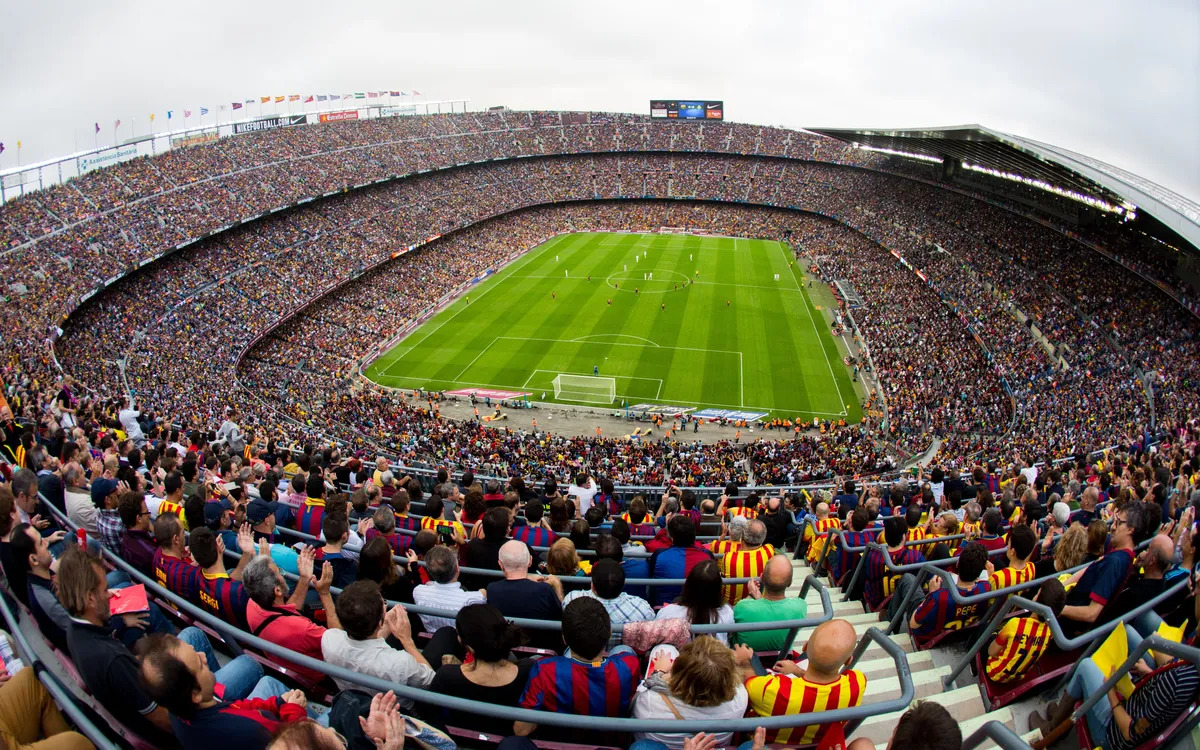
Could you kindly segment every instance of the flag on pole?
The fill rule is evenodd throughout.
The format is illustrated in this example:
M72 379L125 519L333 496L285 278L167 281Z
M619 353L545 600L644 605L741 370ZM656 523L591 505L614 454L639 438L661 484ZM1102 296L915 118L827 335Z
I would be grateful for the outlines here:
M402 91L400 93L401 96L408 96L408 92Z
M0 142L0 154L2 154L5 149L4 146L3 142Z
M361 92L355 92L354 94L354 98L357 99L362 99L367 98L365 94Z
M274 99L275 103L283 102L286 98L283 96L275 96Z
M155 119L155 114L153 113L152 112L149 116L149 119L152 123Z
M344 98L343 97L339 95L334 95L332 94L328 96L331 101L336 101L342 98Z
M288 101L297 101L301 99L300 95L289 95L288 97Z
M208 114L209 113L209 109L205 107L201 107L200 111L200 115L203 116Z
M219 107L221 111L224 111L228 109L229 108L225 105L223 104Z
M372 98L376 98L379 96L378 92L369 92L369 97Z
M308 103L314 101L314 96L312 95L308 95L304 100L304 102Z
M399 91L390 91L389 94L392 98L393 97L401 96L401 92Z
M412 93L413 93L414 96L420 96L421 94L422 93L414 89Z
M327 95L316 95L316 100L320 102L327 101L328 98Z
M244 104L250 104L254 103L254 100L252 99L246 99L245 101L244 99Z
M270 101L271 97L267 96L263 97L260 97L260 103L267 103Z
M167 114L168 120L172 119L173 115L173 111L169 110L168 109Z
M120 119L116 119L114 123L114 130L120 127L121 121Z
M242 108L243 104L239 102L234 102L231 104L232 108L232 109L237 110Z
M99 133L100 129L98 122L95 122L94 126L95 128L95 133Z
M188 118L190 118L191 114L192 114L190 110L186 110L185 108L185 119Z

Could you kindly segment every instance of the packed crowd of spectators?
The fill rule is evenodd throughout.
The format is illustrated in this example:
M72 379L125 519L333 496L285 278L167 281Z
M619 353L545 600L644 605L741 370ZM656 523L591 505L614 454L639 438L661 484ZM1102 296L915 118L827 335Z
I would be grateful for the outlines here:
M121 164L4 205L0 226L36 228L9 242L10 280L27 291L9 312L10 381L41 384L44 403L58 371L47 339L90 287L195 236L298 199L391 174L519 154L637 151L641 153L528 159L444 170L342 194L228 231L134 272L73 312L57 345L58 362L101 394L129 390L179 424L213 426L235 404L258 434L294 441L329 433L362 448L384 448L408 460L430 463L467 451L479 468L526 470L558 452L524 450L541 439L443 421L424 404L377 394L358 400L347 389L361 356L462 284L560 230L678 225L789 241L827 273L868 292L857 332L873 352L890 419L825 438L745 446L598 445L593 470L621 463L626 481L710 483L747 478L746 454L763 481L789 482L877 470L942 438L942 457L951 463L1010 447L1055 458L1101 448L1141 433L1150 416L1141 374L1149 373L1160 421L1179 421L1198 400L1187 366L1194 342L1195 318L1130 273L1128 304L1096 295L1086 260L1092 251L1056 232L962 195L874 172L831 165L886 166L877 156L804 133L720 123L693 129L629 116L507 112L374 120L255 133ZM745 201L794 207L837 218L844 227L788 213L687 203L664 207L603 204L529 211L481 224L490 217L560 201L645 196ZM277 319L335 292L281 329L269 332ZM1019 311L1037 325L1041 342L1013 316ZM452 235L410 254L409 247L450 231ZM247 345L265 333L261 340L234 369ZM874 243L906 257L903 266ZM780 155L815 161L755 159Z
M599 717L680 720L679 731L589 734L588 744L652 750L697 746L686 722L812 713L873 703L870 674L848 666L861 637L860 626L836 618L800 631L789 652L786 627L740 632L737 625L804 620L808 602L794 595L794 560L826 544L839 575L861 564L849 547L879 540L863 557L860 598L869 609L898 615L918 641L971 631L988 606L960 607L940 580L922 592L913 573L895 573L888 565L953 560L960 596L978 596L1022 585L1069 633L1081 633L1139 610L1123 624L1130 649L1150 634L1196 621L1197 600L1183 582L1196 573L1200 424L1181 424L1154 447L1129 443L1097 460L1078 459L1056 466L979 464L963 472L936 466L910 480L864 486L853 481L803 502L731 485L718 503L674 487L657 496L618 497L609 474L576 473L567 484L534 484L515 472L505 481L443 471L430 489L383 457L370 462L316 441L298 452L255 443L229 410L213 443L199 430L183 435L124 402L74 398L69 382L57 408L77 423L67 435L35 435L18 413L2 415L6 449L19 465L0 487L0 561L8 594L30 608L38 628L72 662L89 695L123 728L160 747L336 747L336 737L399 748L397 731L425 746L451 749L455 739L486 734L524 750L532 740L578 742L578 731L504 716L512 708ZM1138 746L1192 706L1200 689L1196 666L1163 654L1137 671L1141 683L1127 699L1101 703L1083 717L1096 744L1114 750ZM113 593L148 580L215 618L219 636L230 626L325 664L321 670L276 654L231 655L226 644L151 605L147 611L112 615ZM1047 616L1038 611L1012 619L990 639L984 668L989 681L1014 684L1051 653ZM0 710L0 734L21 741L51 737L64 747L89 747L58 714L39 682L4 657L19 689L0 685L0 706L37 706L41 722ZM946 709L924 702L905 712L892 731L903 747L958 748L963 737ZM1084 657L1061 698L1030 720L1049 737L1107 677L1098 664ZM836 736L841 723L822 722L755 733L716 733L713 746L806 745ZM434 696L467 697L499 708L495 716L436 706ZM334 667L413 689L398 696L366 688ZM514 626L508 618L539 621L554 627ZM103 561L123 560L132 573Z

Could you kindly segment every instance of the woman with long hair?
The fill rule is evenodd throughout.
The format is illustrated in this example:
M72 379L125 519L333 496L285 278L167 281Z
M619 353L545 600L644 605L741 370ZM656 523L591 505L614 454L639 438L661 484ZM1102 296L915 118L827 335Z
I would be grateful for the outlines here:
M396 563L393 558L393 551L385 536L375 536L361 549L358 570L358 580L371 580L378 584L385 600L412 603L412 592L414 585L409 576L407 570Z
M687 575L680 595L674 603L664 606L658 613L656 619L684 618L693 625L724 624L734 624L733 609L726 603L722 584L723 580L717 563L710 559L698 563ZM714 633L714 637L722 643L728 645L728 633Z

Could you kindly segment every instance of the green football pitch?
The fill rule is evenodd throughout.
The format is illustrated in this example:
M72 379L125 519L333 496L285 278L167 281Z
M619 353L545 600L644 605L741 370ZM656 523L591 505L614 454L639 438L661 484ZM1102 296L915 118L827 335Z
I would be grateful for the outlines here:
M364 375L383 386L437 390L486 389L530 394L529 400L581 403L566 394L556 400L553 380L561 374L612 378L616 396L607 406L657 404L747 412L762 412L791 419L840 419L856 424L861 416L859 399L822 312L810 299L790 249L780 242L677 234L578 233L558 236L526 253L467 292L370 364Z

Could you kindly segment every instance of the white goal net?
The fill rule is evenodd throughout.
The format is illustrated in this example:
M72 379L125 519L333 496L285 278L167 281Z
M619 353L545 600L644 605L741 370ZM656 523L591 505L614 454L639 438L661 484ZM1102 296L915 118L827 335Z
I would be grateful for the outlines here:
M553 379L554 396L558 399L598 404L611 404L616 398L615 379L606 377L560 374Z

